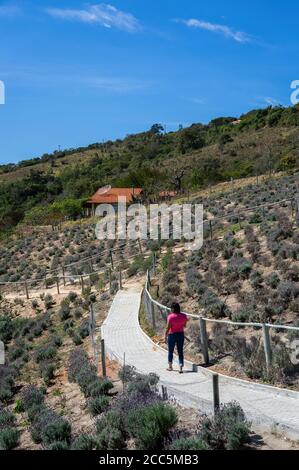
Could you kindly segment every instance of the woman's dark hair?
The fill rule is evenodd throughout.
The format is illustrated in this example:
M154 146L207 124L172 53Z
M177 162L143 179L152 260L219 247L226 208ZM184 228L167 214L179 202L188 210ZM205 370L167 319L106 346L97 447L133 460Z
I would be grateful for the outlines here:
M171 310L173 313L177 313L177 314L181 313L181 309L179 303L178 303L175 302L171 304Z

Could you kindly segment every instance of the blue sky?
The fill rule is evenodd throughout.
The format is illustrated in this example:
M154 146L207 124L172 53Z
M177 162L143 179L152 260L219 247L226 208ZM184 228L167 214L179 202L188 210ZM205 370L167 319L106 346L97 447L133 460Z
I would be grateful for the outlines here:
M112 0L107 3L57 0L0 2L0 78L5 84L6 104L0 106L0 163L15 162L61 148L77 147L147 129L155 122L160 122L170 130L176 130L180 123L185 126L194 122L204 122L221 115L238 115L251 109L277 103L290 106L290 82L299 78L298 61L299 31L298 26L299 3L295 1L276 2L268 0L233 1L173 0Z

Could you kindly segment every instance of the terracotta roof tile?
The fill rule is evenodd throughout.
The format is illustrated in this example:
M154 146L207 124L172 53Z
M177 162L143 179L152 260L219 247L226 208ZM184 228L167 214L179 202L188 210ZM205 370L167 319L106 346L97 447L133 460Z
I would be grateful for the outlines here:
M142 188L112 188L104 193L100 190L99 190L86 202L89 203L102 204L106 203L110 204L117 203L120 196L125 197L127 203L133 202L133 196L137 197L141 195L142 191Z

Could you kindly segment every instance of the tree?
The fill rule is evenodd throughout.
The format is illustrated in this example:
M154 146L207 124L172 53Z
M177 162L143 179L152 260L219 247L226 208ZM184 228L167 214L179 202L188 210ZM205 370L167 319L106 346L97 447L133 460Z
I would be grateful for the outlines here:
M189 128L184 129L180 131L179 136L178 146L179 152L183 154L187 152L192 150L196 150L204 147L205 143L205 138L203 130L201 125L194 125Z
M233 140L230 134L226 133L225 133L221 135L219 139L218 144L220 150L223 151L224 147L227 143L232 142Z
M163 134L164 130L164 128L161 124L157 123L151 126L150 132L155 135L159 135Z
M175 189L178 193L182 191L182 182L186 172L186 169L175 169L174 171L174 175L171 179L172 183L173 184Z
M291 153L289 153L281 157L280 161L280 165L279 165L282 170L288 170L292 169L296 167L297 161L296 156Z
M66 218L74 219L79 216L81 215L82 211L83 204L83 200L73 199L62 199L64 200L57 201L53 203L50 207L50 211L54 217L54 214L60 214L60 215L65 217Z

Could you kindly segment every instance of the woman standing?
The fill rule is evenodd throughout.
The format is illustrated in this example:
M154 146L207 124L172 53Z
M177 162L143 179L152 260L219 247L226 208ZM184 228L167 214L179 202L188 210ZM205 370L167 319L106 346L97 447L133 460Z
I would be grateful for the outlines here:
M181 312L180 305L177 303L173 303L171 306L171 313L168 315L167 324L165 335L165 342L168 343L168 371L173 371L173 356L175 345L177 348L178 355L179 357L180 373L183 373L184 361L184 355L183 351L184 343L184 330L188 320L187 316Z

